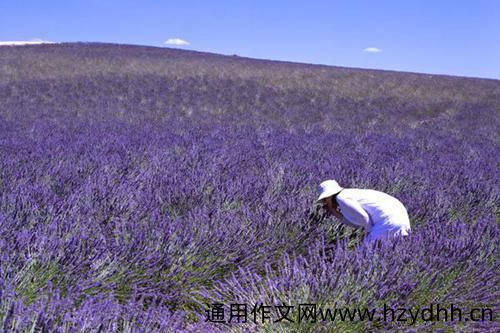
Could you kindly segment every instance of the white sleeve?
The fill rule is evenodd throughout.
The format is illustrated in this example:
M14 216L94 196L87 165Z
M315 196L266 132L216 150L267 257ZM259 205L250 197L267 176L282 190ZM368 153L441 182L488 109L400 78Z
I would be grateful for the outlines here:
M347 219L346 220L345 216L341 219L341 223L345 225L347 225L354 228L360 228L360 226L351 222Z
M344 217L346 219L350 222L360 227L366 228L367 230L371 229L370 219L368 214L361 206L357 201L349 198L337 198L339 205L340 211Z

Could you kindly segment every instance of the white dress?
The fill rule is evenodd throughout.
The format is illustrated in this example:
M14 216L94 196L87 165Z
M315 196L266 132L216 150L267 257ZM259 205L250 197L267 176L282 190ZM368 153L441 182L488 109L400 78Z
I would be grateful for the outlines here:
M364 242L369 242L377 239L381 239L391 236L405 236L411 231L410 223L407 211L403 204L397 199L385 193L376 190L347 188L341 191L336 198L340 211L344 217L343 221L356 226L365 228L368 233Z

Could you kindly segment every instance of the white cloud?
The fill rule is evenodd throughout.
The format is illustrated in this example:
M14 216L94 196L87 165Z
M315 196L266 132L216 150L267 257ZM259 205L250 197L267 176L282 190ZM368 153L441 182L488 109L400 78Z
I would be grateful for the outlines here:
M368 47L370 48L366 48L362 51L364 52L373 53L378 53L382 52L382 50L374 47Z
M191 44L187 41L183 40L179 38L169 38L168 40L164 42L164 44L171 45L188 45Z
M29 41L0 41L0 46L7 46L26 45L45 44L51 44L56 42L46 41L42 40L37 38L38 39L33 39Z

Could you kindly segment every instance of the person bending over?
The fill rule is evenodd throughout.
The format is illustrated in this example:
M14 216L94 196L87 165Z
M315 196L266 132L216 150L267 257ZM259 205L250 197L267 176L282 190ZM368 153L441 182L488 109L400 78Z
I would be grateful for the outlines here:
M385 239L392 236L407 236L411 230L410 223L407 211L403 204L397 199L385 193L378 191L369 189L343 188L334 180L326 180L321 183L319 190L320 194L317 200L328 213L333 215L340 219L343 224L358 228L363 228L365 231L365 243L380 239Z

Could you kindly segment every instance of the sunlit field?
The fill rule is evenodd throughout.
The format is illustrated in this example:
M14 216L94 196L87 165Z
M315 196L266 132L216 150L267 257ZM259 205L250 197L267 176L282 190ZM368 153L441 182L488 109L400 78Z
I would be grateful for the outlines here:
M499 149L500 81L268 61L152 47L79 43L71 44L0 47L0 332L345 332L410 330L487 331L498 331ZM406 205L412 226L412 235L387 241L379 247L358 247L362 234L315 209L318 183L331 177L345 187L378 189L394 196ZM483 320L399 321L381 320L297 320L299 303L334 308L425 308L434 305L490 309L494 317ZM268 320L255 320L251 311L256 304L296 306L289 316L295 321L279 321L274 307ZM247 322L229 322L231 303L248 305ZM214 303L225 304L225 323L209 321Z

